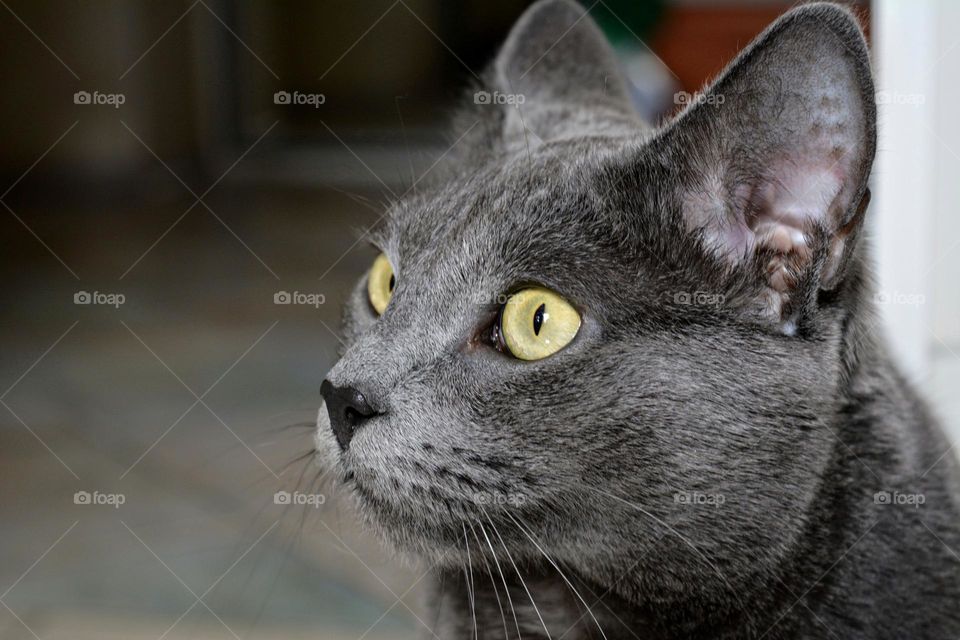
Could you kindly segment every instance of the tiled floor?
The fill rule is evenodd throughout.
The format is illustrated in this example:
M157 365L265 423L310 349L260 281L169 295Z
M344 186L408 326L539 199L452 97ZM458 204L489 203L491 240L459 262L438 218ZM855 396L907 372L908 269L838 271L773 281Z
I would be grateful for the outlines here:
M340 300L374 255L352 232L374 222L374 214L338 193L218 189L207 201L231 231L201 206L195 207L148 251L192 202L175 198L153 209L14 204L18 214L67 265L62 265L10 215L0 222L5 252L2 339L0 429L0 590L0 638L145 639L230 638L360 638L400 638L414 636L413 614L399 604L379 619L419 574L393 565L333 495L321 508L274 505L274 492L308 486L318 471L301 463L284 466L311 446L309 429L280 427L315 418L319 383L336 356ZM318 308L273 304L276 291L322 292L327 302ZM74 304L75 293L123 294L120 307ZM121 506L74 504L77 491L122 496ZM418 611L417 588L403 602Z

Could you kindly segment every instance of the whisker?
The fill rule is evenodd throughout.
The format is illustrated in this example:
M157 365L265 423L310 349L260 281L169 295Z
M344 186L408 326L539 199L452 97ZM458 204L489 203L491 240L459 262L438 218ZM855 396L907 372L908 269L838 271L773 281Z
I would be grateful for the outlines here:
M481 505L480 507L501 543L508 558L513 566L522 585L542 625L547 636L548 640L552 640L548 629L536 603L520 572L499 532L494 523Z
M528 135L528 129L525 123L521 107L518 103L516 106L518 116L520 119L527 159L528 163L532 164L531 152ZM508 81L510 86L510 91L516 95L512 82Z
M506 508L504 511L507 515L537 548L548 562L554 567L560 576L571 590L583 604L586 608L587 612L593 620L597 627L602 637L606 640L606 636L600 624L593 613L591 608L579 592L568 579L561 569L526 529Z
M400 96L396 96L394 100L395 102L398 118L400 122L404 145L409 166L411 180L413 180L412 187L408 187L404 189L404 193L411 188L413 188L416 195L416 183L415 172L409 146L405 124L400 107Z
M442 612L443 605L445 600L443 594L446 572L442 571L440 573L440 582L437 589L437 605L434 614L432 628L436 628L438 626Z
M282 559L269 587L263 591L267 594L258 607L255 615L250 625L250 629L255 629L259 623L264 613L269 601L269 596L274 590L276 584L286 567L294 549L298 536L295 532L291 532L288 542L283 546ZM257 560L246 581L247 585L250 582L260 563L263 554L258 554ZM246 584L241 592L246 591Z
M493 546L487 533L482 523L478 521L480 527L492 555L503 584L517 630L518 634L518 638L522 640L522 634L520 630L519 624L514 604L513 604L508 585Z
M262 431L265 433L276 433L295 429L312 430L318 426L315 418L314 420L298 422L266 428Z
M618 501L637 510L647 516L667 529L676 536L693 551L706 564L710 567L713 571L727 587L730 592L740 605L742 610L752 622L752 617L746 607L739 595L723 574L705 554L701 551L686 537L673 527L664 521L638 505L632 503L625 499L600 489L585 484L584 487Z
M302 454L296 456L282 466L279 471L278 476L281 476L292 467L298 463L311 458L316 455L317 451L315 447L312 447ZM306 464L304 468L306 468Z
M355 203L371 211L376 214L382 213L382 210L378 209L369 199L354 193L343 190L325 183L324 187L332 190L348 198Z
M485 553L482 552L483 547L475 531L474 524L470 523L471 532L478 544L478 548L481 552L481 557L483 560L487 575L490 579L501 615L504 627L505 634L504 636L505 640L509 640L509 633L504 611L502 606L502 602L499 596L499 592L490 565ZM482 529L482 524L478 523Z
M467 537L466 526L464 522L462 522L464 537L464 543L469 566L469 580L470 578L468 592L473 619L474 631L474 639L478 638L478 628L476 614L476 596L473 573L471 556L469 548L469 541Z

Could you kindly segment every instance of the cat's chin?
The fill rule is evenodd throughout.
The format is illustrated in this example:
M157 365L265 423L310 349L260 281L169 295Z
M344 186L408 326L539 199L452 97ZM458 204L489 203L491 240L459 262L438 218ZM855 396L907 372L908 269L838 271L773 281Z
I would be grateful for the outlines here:
M416 519L414 515L406 515L392 509L385 511L381 506L375 506L359 491L352 487L349 491L354 507L369 530L373 531L382 544L390 551L406 562L413 564L421 560L438 567L449 566L458 567L465 561L466 555L462 531L458 536L452 527L430 525Z
M341 485L368 531L372 531L387 549L405 561L414 564L419 561L438 567L460 567L468 560L467 546L473 547L476 554L477 537L483 541L482 534L471 531L471 527L463 523L476 519L464 513L456 517L450 512L443 513L424 503L400 501L376 493L352 472L341 467Z

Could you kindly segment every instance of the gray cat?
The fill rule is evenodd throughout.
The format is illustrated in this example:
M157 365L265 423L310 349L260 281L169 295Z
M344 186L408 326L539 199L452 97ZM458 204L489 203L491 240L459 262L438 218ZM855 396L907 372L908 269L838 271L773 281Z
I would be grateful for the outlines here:
M863 227L876 134L874 91L865 41L855 19L844 9L824 4L803 5L776 21L676 118L656 129L639 120L608 44L582 8L563 0L544 0L525 12L453 128L459 139L424 184L393 204L373 243L382 254L352 293L345 315L347 348L321 388L327 408L316 435L369 524L395 549L433 566L428 638L959 638L960 634L960 488L956 463L943 433L890 359L878 334Z

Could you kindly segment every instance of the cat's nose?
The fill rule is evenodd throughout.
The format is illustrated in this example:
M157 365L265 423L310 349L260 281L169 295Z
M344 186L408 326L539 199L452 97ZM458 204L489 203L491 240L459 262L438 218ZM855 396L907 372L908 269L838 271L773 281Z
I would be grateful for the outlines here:
M339 387L334 385L328 380L324 380L321 385L320 392L325 401L332 429L341 449L346 450L354 434L367 419L377 414L362 393L352 386Z

